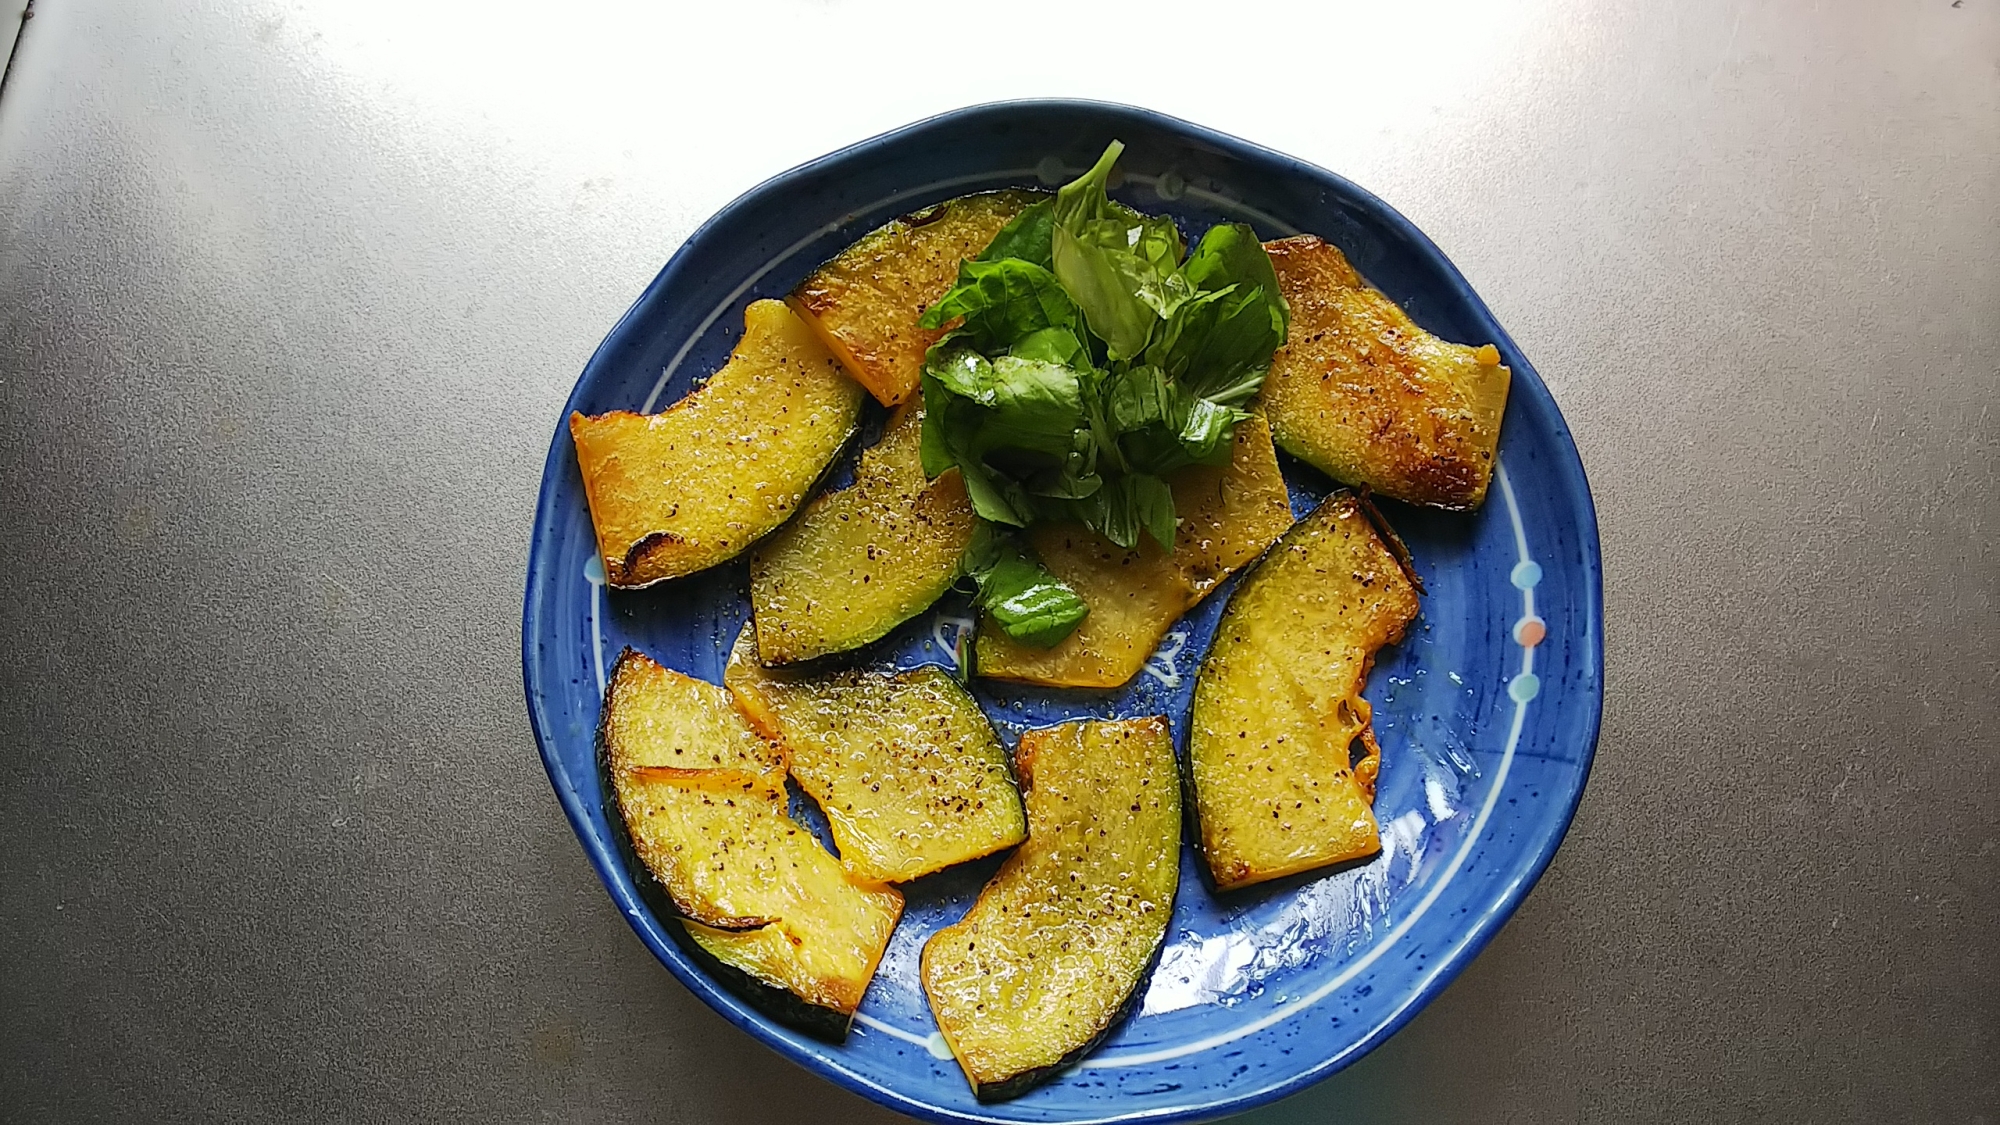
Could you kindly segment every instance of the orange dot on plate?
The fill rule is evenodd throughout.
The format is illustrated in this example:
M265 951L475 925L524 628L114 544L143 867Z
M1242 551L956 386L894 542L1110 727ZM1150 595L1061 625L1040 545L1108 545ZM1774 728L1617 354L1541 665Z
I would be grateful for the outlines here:
M1517 643L1526 648L1534 648L1546 637L1546 626L1544 621L1537 616L1529 615L1519 620L1514 627L1513 636Z

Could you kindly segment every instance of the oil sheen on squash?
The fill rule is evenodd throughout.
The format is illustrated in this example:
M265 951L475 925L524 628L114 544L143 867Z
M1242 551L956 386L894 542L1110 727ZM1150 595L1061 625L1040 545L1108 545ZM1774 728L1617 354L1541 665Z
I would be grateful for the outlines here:
M948 673L932 665L895 673L853 669L801 671L767 669L758 663L749 629L744 630L730 659L724 679L752 724L787 747L791 774L826 813L842 861L853 876L871 882L902 882L1018 844L1027 833L1024 812L1004 750L976 700Z
M899 409L879 442L861 454L853 486L816 498L797 519L755 549L751 564L751 595L759 656L767 664L781 664L853 649L877 639L935 602L958 576L960 559L971 539L976 519L956 468L927 480L920 458L922 407L914 402Z
M1237 426L1231 463L1226 467L1192 466L1178 472L1170 482L1180 523L1172 556L1146 536L1135 550L1123 550L1081 524L1052 524L1033 527L1027 536L1046 567L1079 593L1091 611L1076 630L1053 648L1039 648L1013 640L997 628L983 623L976 641L978 675L1046 685L1102 688L1120 686L1139 672L1174 622L1237 569L1254 559L1292 524L1290 502L1267 425L1255 415Z
M936 1021L979 1098L989 1100L1017 1095L1079 1058L1122 1019L1148 976L1167 931L1179 874L1180 794L1170 733L1163 717L1077 722L1024 733L1016 757L1027 792L1028 840L1002 866L961 922L936 932L924 947L920 973Z
M1511 374L1492 345L1473 347L1443 341L1416 325L1393 301L1361 279L1337 248L1311 235L1302 235L1265 244L1292 315L1287 343L1275 355L1260 398L1278 445L1340 481L1411 503L1457 509L1476 508L1483 501L1491 478Z
M634 850L686 920L690 936L714 957L766 987L783 990L813 1008L851 1016L867 987L902 909L900 893L854 880L806 829L787 816L782 748L758 735L736 711L726 690L669 670L628 648L616 663L600 725L600 752Z
M1381 846L1372 804L1378 758L1370 726L1371 708L1361 694L1376 650L1399 639L1418 612L1418 592L1358 496L1338 491L1295 527L1242 582L1225 611L1196 683L1190 721L1189 757L1201 845L1216 887L1226 890L1377 853ZM1359 739L1365 754L1354 762L1351 748Z
M965 195L891 222L865 236L809 276L788 299L852 373L881 403L892 406L907 400L918 387L925 351L942 334L917 327L918 315L953 284L961 261L978 255L1005 224L1038 198L1033 192L1009 191Z
M745 309L745 333L728 361L712 378L663 412L646 416L620 410L594 416L572 414L570 425L608 583L634 588L699 571L732 558L783 523L804 499L856 428L865 395L804 322L779 301L762 300Z

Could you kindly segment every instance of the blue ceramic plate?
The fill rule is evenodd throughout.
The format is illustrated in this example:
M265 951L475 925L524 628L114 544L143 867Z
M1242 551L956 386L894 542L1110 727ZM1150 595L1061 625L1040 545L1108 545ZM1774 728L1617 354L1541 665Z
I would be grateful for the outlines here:
M1027 1122L1190 1121L1224 1115L1292 1093L1348 1065L1400 1027L1485 945L1549 862L1583 792L1601 708L1600 564L1594 514L1578 455L1544 384L1457 270L1423 234L1381 201L1339 177L1291 158L1157 113L1102 103L1038 101L984 105L939 116L826 156L757 187L713 217L685 243L591 358L564 411L653 410L677 400L730 353L747 301L783 295L819 264L880 223L953 195L1012 186L1053 186L1083 171L1113 137L1127 144L1114 197L1179 219L1191 240L1215 221L1248 221L1266 238L1310 231L1338 244L1359 269L1428 329L1454 342L1495 343L1514 372L1495 482L1484 508L1468 516L1385 504L1429 590L1407 641L1381 655L1368 687L1383 752L1377 807L1385 849L1369 864L1217 898L1204 887L1189 849L1166 949L1138 1012L1079 1066L1016 1101L979 1105L937 1033L918 982L918 954L928 935L960 917L997 861L971 865L909 886L907 909L844 1046L830 1046L772 1022L711 980L675 942L672 921L650 909L609 825L592 743L607 668L626 644L687 673L719 682L728 647L749 613L743 562L637 593L605 589L571 440L559 423L541 485L522 622L528 711L554 788L606 886L640 937L681 981L734 1023L801 1065L893 1108L935 1121ZM1180 623L1132 686L1105 694L974 685L1003 736L1078 716L1169 715L1182 742L1194 671L1228 594L1225 589ZM951 596L878 646L884 662L950 664L958 632L972 625L965 603ZM1305 514L1330 482L1287 458L1296 512Z

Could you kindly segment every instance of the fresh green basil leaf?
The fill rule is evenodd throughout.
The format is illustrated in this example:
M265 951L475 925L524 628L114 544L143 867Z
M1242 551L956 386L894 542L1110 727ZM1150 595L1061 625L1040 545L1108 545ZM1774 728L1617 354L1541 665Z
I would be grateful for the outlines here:
M1164 426L1178 430L1178 416L1185 413L1185 407L1178 409L1176 390L1158 366L1142 365L1117 371L1106 382L1105 396L1111 423L1120 431L1132 431L1154 426Z
M1210 227L1182 268L1182 272L1197 291L1216 291L1236 284L1244 289L1262 288L1278 306L1288 328L1288 313L1284 312L1280 289L1268 255L1252 229L1245 224L1227 223Z
M1138 293L1155 275L1150 266L1128 252L1087 244L1060 226L1053 235L1055 276L1083 313L1088 328L1105 343L1107 357L1113 362L1132 359L1144 350L1160 317L1153 306Z
M1103 489L1088 500L1091 510L1084 521L1117 546L1127 549L1136 548L1142 531L1141 519L1128 482L1135 474L1129 474L1118 479L1114 486Z
M1194 462L1215 465L1228 463L1233 451L1231 442L1236 424L1250 416L1245 412L1204 399L1195 399L1177 433L1179 444Z
M975 407L973 417L954 414L949 433L954 441L953 452L961 464L975 458L996 474L996 488L1001 480L1018 481L1040 472L1060 471L1076 447L1077 433L1085 428L1078 372L1060 365L1004 355L991 363L993 375L987 407ZM1010 501L1018 510L1027 511L1027 501Z
M1164 276L1174 274L1180 265L1184 247L1179 230L1171 218L1164 216L1148 216L1112 201L1109 206L1112 213L1109 217L1087 220L1074 233L1087 244L1128 252L1145 261Z
M1126 474L1091 498L1094 509L1084 521L1119 547L1130 549L1138 546L1141 535L1150 535L1168 551L1172 550L1177 523L1171 490L1158 476L1148 473L1135 472Z
M1089 613L1088 607L1074 589L1054 579L1046 570L1035 564L1003 561L994 573L993 585L1006 592L984 600L984 609L1008 636L1023 643L1042 648L1052 647L1071 634Z
M1186 280L1177 272L1156 270L1135 255L1114 256L1113 263L1128 273L1133 292L1152 309L1156 316L1163 320L1173 315L1182 304L1195 294Z
M1033 504L1019 484L986 464L981 455L995 411L957 394L928 367L921 382L925 406L920 452L926 475L934 477L949 467L957 466L976 513L986 520L1024 527L1035 519Z
M1044 499L1063 500L1081 500L1093 495L1103 487L1103 478L1073 453L1071 458L1058 470L1038 474L1025 484L1027 491L1039 501Z
M1241 401L1249 396L1240 392L1245 386L1253 395L1276 350L1285 343L1286 320L1281 301L1274 292L1260 287L1244 292L1239 289L1210 307L1212 314L1195 332L1183 332L1181 339L1186 346L1182 352L1187 367L1180 378L1192 393L1205 397L1227 394L1232 401Z
M1130 251L1142 229L1137 220L1128 220L1122 217L1083 220L1071 232L1082 244L1113 250Z
M1122 433L1119 442L1128 470L1156 475L1165 475L1194 463L1180 443L1177 432L1158 426Z
M1240 407L1254 397L1261 388L1269 369L1267 364L1246 369L1234 377L1234 381L1213 390L1203 397L1207 400L1223 406Z
M984 262L1011 258L1026 261L1046 269L1052 269L1051 233L1055 225L1054 199L1043 199L1027 208L1004 226L977 257Z
M1110 205L1107 192L1109 175L1124 147L1121 141L1112 140L1096 163L1081 176L1058 189L1053 205L1054 226L1075 232L1084 221L1108 217Z
M925 412L921 426L920 459L927 478L934 478L957 463L947 429L948 412L955 399L935 376L926 375L920 380Z
M1130 506L1137 521L1158 544L1170 553L1173 549L1177 522L1171 490L1159 477L1142 473L1133 473L1124 477L1121 483L1130 498Z
M1033 507L1017 484L1000 477L980 460L967 457L956 461L976 514L986 520L1018 527L1028 526L1035 519Z
M1176 524L1172 494L1162 477L1191 463L1225 464L1235 426L1247 415L1237 407L1256 394L1289 321L1268 257L1248 227L1227 223L1208 232L1185 263L1179 227L1109 199L1105 186L1122 147L1114 142L1091 170L1002 229L978 260L961 264L958 283L923 315L926 328L962 321L927 354L923 387L927 409L922 450L927 473L958 464L983 528L1022 527L1040 520L1077 519L1128 550L1148 536L1171 551ZM1067 635L1067 602L1037 584L1047 573L1009 536L1007 545L968 553L966 568L981 575L981 603L1011 635Z
M1105 251L1105 259L1120 277L1120 287L1146 303L1161 318L1167 317L1196 291L1177 271L1180 249L1178 232L1169 219L1150 219L1133 213L1133 219L1105 219L1086 222L1076 238L1083 246ZM1067 287L1070 280L1058 274Z
M1128 467L1154 474L1164 474L1193 463L1226 463L1235 424L1247 415L1229 406L1191 396L1155 366L1145 365L1118 371L1107 382L1106 396L1111 417L1120 434L1118 442Z
M1074 589L1057 579L1025 550L1016 538L983 524L977 529L962 561L962 568L978 585L977 605L1011 638L1040 647L1049 647L1063 639L1088 615L1088 607Z
M1218 224L1205 234L1180 271L1198 294L1174 311L1165 330L1156 336L1149 358L1198 397L1215 397L1226 389L1231 403L1247 399L1261 383L1261 370L1268 368L1271 354L1284 343L1290 318L1268 256L1252 229L1242 224Z
M999 531L990 523L981 519L976 520L972 537L961 557L959 570L961 574L976 581L982 579L998 562L1003 552L1012 548L1012 534Z
M1202 292L1178 307L1149 347L1145 359L1158 365L1194 396L1215 397L1232 387L1227 400L1231 405L1254 395L1276 349L1285 342L1285 315L1281 299L1273 300L1274 290L1232 284L1219 290Z
M1028 491L1037 498L1038 508L1043 500L1078 500L1092 495L1102 487L1103 479L1097 470L1099 448L1093 431L1086 425L1078 427L1073 433L1071 450L1059 469L1038 474L1027 483Z
M1070 441L1070 434L1021 423L1018 419L999 415L988 415L980 425L975 447L978 455L995 469L1012 479L1022 480L1043 472L1059 470L1067 454Z
M991 362L994 379L993 408L1012 425L1044 430L1061 436L1063 450L1068 450L1074 432L1083 420L1080 380L1076 370L1056 363L1007 354Z
M1077 323L1077 307L1050 271L1030 262L1011 258L992 261L962 261L957 283L919 316L919 326L934 331L957 317L964 317L963 331L976 350L990 354L1002 351L1015 340L1034 331L1051 326L1070 327Z
M997 405L996 389L997 379L992 363L978 352L955 341L941 341L926 353L923 373L953 394L990 408Z
M1144 216L1142 222L1142 231L1131 247L1133 252L1146 260L1164 274L1174 274L1180 265L1184 250L1184 244L1178 227L1169 216ZM1189 283L1190 292L1195 288Z
M1214 306L1235 293L1234 286L1222 290L1197 292L1181 304L1154 335L1143 358L1146 363L1160 367L1171 378L1179 378L1189 367L1189 354L1206 334L1209 324L1218 313Z
M1011 356L1059 365L1081 371L1092 366L1088 349L1071 327L1050 327L1036 330L1015 341L1008 351Z
M1094 495L1102 489L1104 482L1100 475L1075 476L1059 474L1033 482L1026 486L1029 493L1038 500L1084 500ZM1037 503L1038 510L1043 506Z

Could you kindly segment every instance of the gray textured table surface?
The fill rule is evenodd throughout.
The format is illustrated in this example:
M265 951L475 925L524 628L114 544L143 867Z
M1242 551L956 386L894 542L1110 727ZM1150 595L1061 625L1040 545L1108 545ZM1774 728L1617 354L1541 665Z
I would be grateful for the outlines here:
M1139 102L1293 152L1359 180L1416 220L1458 261L1539 366L1576 431L1603 520L1609 695L1595 775L1555 865L1489 950L1410 1027L1349 1072L1244 1120L1392 1122L1531 1120L2000 1120L2000 457L2000 5L1993 0L1656 5L1589 2L1160 7L1144 18L1039 1L971 15L948 6L778 0L669 14L613 7L41 0L0 94L0 1118L888 1121L894 1116L792 1067L710 1013L650 958L599 888L543 779L520 699L517 622L533 491L561 403L594 344L701 218L770 172L934 110L1005 95L1068 94ZM1130 45L1155 26L1181 37L1171 63Z

